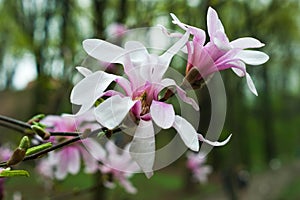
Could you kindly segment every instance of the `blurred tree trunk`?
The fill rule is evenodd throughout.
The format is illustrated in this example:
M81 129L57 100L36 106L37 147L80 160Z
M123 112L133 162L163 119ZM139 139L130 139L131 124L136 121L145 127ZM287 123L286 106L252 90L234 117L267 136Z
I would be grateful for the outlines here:
M105 0L93 0L94 14L94 36L97 38L104 38L104 28L105 30L104 23L104 18L105 20L104 13L107 1Z
M261 101L262 121L263 124L265 140L264 138L266 157L265 156L267 164L270 160L271 160L276 157L276 148L275 141L276 139L273 125L274 119L274 114L272 110L272 103L270 89L270 82L269 78L268 69L266 65L262 70L263 87L262 96L261 94L262 102Z
M95 179L95 185L96 187L94 195L94 200L103 200L107 199L106 197L107 193L106 195L106 189L104 185L103 184L103 176L101 172L99 171L94 175Z
M117 12L118 12L117 22L123 24L125 24L127 16L127 0L120 0L119 3L119 7Z
M259 100L261 100L260 106L260 110L262 115L262 125L265 138L263 142L264 142L265 156L265 160L267 163L276 156L276 147L275 143L276 139L274 129L273 123L275 119L274 120L273 110L272 112L273 107L271 95L271 88L268 70L268 66L266 63L262 69L261 79L263 83L262 88L261 95L259 96ZM255 28L260 26L261 20L255 16L255 12L252 11L248 4L244 3L243 7L245 11L245 15L247 16L247 20L245 24L245 28L248 29L251 35L256 35L257 29ZM274 2L276 1L272 1L272 5L268 8L270 9L275 5Z

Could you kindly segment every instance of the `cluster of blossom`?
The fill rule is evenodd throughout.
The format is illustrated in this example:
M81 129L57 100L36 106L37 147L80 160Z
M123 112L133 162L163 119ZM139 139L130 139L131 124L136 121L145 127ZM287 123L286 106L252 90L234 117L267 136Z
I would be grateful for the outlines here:
M263 52L244 49L251 48L258 48L264 46L259 40L250 37L242 38L229 42L221 22L215 10L209 7L207 17L207 27L210 41L205 44L206 36L203 30L183 23L172 13L173 23L184 30L185 34L177 33L168 33L163 26L163 31L171 37L179 37L178 41L161 55L150 54L142 43L137 41L129 41L125 43L124 48L99 39L88 39L83 42L83 47L89 56L103 62L121 64L124 69L125 77L100 71L93 72L81 66L76 69L85 77L73 87L70 99L72 103L81 106L79 110L75 115L80 116L90 111L100 125L111 130L118 128L129 128L127 122L131 121L134 127L130 127L132 138L129 149L131 157L140 167L147 177L152 177L155 157L155 137L154 124L163 129L175 128L186 146L193 151L199 151L199 141L214 146L220 146L229 142L230 136L224 142L213 142L206 139L200 134L195 129L185 118L176 114L172 105L159 98L159 94L166 88L177 94L182 101L192 106L195 110L199 110L199 106L173 79L164 77L173 56L182 50L188 54L188 60L186 68L186 79L189 83L193 87L216 72L230 68L240 77L246 77L249 89L257 96L257 92L250 76L247 72L245 64L258 65L265 63L269 57ZM117 83L121 89L108 89L112 82ZM95 103L100 99L101 104ZM188 40L192 34L192 41Z
M250 76L247 72L245 63L251 65L260 65L268 61L269 57L268 55L262 52L253 50L244 50L250 48L259 48L265 45L255 38L249 37L240 38L230 42L226 34L223 26L218 16L217 12L213 9L209 7L207 15L207 29L210 41L205 45L206 35L203 30L183 23L173 14L171 14L174 24L176 24L185 31L189 31L193 36L193 40L186 44L188 56L188 61L186 71L188 74L195 67L200 73L197 78L200 79L206 78L217 71L220 71L231 68L238 76L242 77L246 76L247 84L251 92L257 96L257 92L254 84Z
M131 159L130 155L125 152L119 153L116 145L113 145L112 140L106 143L105 148L92 138L85 138L84 140L73 143L58 150L51 152L45 157L38 160L37 172L45 177L52 179L62 180L66 178L69 173L74 175L79 173L81 168L81 163L83 163L84 173L93 174L99 171L104 175L112 178L100 180L106 187L111 188L115 186L114 181L116 181L130 193L136 193L136 188L132 186L128 179L135 172L139 169L135 162ZM49 115L40 122L47 126L47 131L58 132L70 132L81 131L83 132L88 129L93 130L99 128L99 125L93 122L91 115L86 115L75 118L68 116L61 116ZM70 138L67 136L51 136L49 140L54 144ZM122 165L122 171L118 170Z
M187 161L186 166L188 170L190 170L191 173L194 181L201 183L206 183L207 181L208 176L212 171L212 167L208 165L205 165L206 159L205 155L204 153L200 153L188 152L187 155Z

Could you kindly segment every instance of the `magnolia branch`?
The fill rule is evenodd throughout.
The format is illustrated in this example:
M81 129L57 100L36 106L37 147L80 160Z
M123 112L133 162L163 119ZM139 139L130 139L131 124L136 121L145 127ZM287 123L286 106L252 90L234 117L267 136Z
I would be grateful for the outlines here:
M49 132L51 136L73 136L73 138L64 141L60 143L46 149L42 150L38 152L24 157L23 161L31 160L36 159L42 156L43 155L55 150L71 144L85 138L97 136L97 135L102 133L108 137L109 137L114 133L121 131L120 127L113 130L110 130L104 127L93 131L83 132ZM31 125L29 124L15 119L0 115L0 126L1 126L15 130L16 130L25 134L28 134L28 130L32 130ZM7 162L2 162L1 164L0 162L0 167L7 167Z
M0 116L0 126L8 128L19 132L27 135L28 134L32 134L32 129L31 125L25 122L8 117L1 115ZM77 136L83 133L79 132L49 132L51 136Z
M23 130L26 129L31 129L31 128L30 124L24 122L8 117L1 115L0 116L0 125L3 126L7 125L11 125L11 127L15 126L13 127L23 128Z

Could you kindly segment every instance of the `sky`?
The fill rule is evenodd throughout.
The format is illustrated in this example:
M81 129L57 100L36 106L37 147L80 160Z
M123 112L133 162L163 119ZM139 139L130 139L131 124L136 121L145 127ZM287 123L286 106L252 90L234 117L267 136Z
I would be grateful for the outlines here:
M20 90L25 88L29 82L34 81L37 75L37 73L36 71L34 59L32 55L26 54L18 63L15 74L13 80L13 85L15 89Z

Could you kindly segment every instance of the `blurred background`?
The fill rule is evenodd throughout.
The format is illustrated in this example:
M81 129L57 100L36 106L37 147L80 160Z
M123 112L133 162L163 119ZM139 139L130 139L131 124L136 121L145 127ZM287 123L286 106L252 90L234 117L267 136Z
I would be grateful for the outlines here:
M170 12L175 13L181 21L206 30L206 16L208 7L212 6L218 13L230 40L247 36L255 37L267 45L262 50L270 56L270 60L262 66L247 67L254 80L259 96L255 97L247 90L246 81L237 77L229 70L221 72L227 95L227 116L222 138L233 132L232 140L224 147L215 149L209 154L207 163L213 167L213 171L205 185L191 182L185 166L185 157L181 158L170 166L155 173L154 177L148 181L143 174L134 176L132 181L139 191L136 195L127 194L122 188L106 191L106 199L277 199L300 199L300 136L299 132L300 116L299 92L300 84L300 7L300 2L296 0L184 0L173 1L143 0L27 0L20 1L0 0L0 114L25 121L37 113L52 114L70 113L72 108L69 102L69 95L77 76L75 66L81 65L86 56L81 44L85 38L99 38L104 39L117 32L111 33L112 25L127 29L153 26L160 24L174 30L181 31L171 23ZM57 199L69 197L75 199L97 199L93 186L94 177L84 174L80 174L56 183ZM24 199L45 198L48 194L43 188L38 177L32 172L31 178L22 178L8 179L6 186L8 200L17 191ZM201 120L199 131L205 132L210 120L210 104L208 92L204 89L198 92L201 109ZM7 142L16 143L21 136L1 127L0 145ZM28 162L29 171L35 163Z

